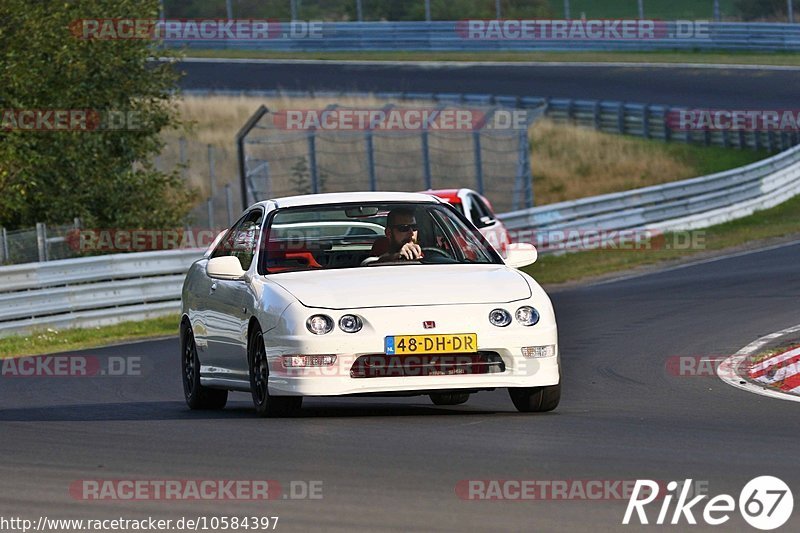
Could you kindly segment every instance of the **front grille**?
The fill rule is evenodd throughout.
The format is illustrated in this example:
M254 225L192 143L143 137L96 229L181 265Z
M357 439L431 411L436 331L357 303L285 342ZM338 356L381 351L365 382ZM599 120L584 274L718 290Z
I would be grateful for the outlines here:
M425 355L399 355L371 354L358 357L351 367L350 376L355 378L401 377L488 374L505 372L505 366L500 356L495 352L479 352L470 354L458 353L433 354Z

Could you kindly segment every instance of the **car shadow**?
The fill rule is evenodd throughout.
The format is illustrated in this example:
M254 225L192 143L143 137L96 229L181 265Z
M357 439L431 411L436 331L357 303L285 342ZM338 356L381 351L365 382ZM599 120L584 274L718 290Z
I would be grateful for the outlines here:
M173 420L258 419L251 405L246 402L231 402L225 409L218 411L191 411L183 401L159 401L154 402L137 402L82 404L13 408L0 410L0 421L17 422L105 421L154 421ZM399 417L418 416L462 416L516 414L518 413L471 407L467 405L448 407L417 405L406 405L398 403L366 403L359 405L352 403L337 404L331 403L316 403L306 406L288 418L298 419L313 418Z

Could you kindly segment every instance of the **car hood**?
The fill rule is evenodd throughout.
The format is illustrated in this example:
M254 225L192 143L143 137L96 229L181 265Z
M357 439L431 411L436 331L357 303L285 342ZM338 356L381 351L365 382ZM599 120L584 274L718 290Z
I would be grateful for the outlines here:
M268 275L267 279L288 291L305 306L335 309L400 306L492 303L503 303L530 298L532 293L528 284L518 271L503 265L410 265L379 266L320 271L307 271Z

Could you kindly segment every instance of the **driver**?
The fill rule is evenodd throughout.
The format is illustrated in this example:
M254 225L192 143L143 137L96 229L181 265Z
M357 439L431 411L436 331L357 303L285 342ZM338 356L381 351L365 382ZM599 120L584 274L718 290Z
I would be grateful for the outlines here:
M417 243L417 224L413 210L406 208L396 208L389 212L387 219L387 225L385 229L385 234L389 241L389 250L379 257L378 261L381 262L405 260L417 260L423 257L422 249Z

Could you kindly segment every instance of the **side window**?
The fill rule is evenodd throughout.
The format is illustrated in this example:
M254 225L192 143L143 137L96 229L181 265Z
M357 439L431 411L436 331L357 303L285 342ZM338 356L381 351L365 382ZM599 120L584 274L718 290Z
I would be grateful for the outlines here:
M259 240L261 226L263 219L263 211L260 209L255 209L239 220L222 240L214 251L211 257L229 256L234 256L238 258L243 270L248 270L252 263Z
M474 225L480 228L483 224L481 218L487 216L491 218L488 209L477 195L471 194L469 195L470 203L470 218Z

